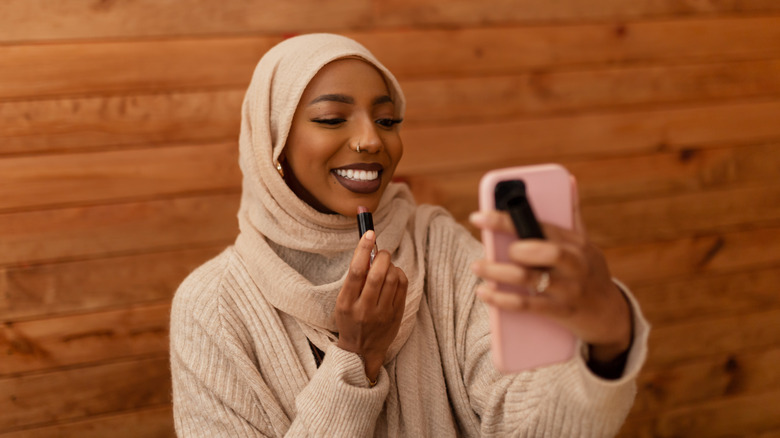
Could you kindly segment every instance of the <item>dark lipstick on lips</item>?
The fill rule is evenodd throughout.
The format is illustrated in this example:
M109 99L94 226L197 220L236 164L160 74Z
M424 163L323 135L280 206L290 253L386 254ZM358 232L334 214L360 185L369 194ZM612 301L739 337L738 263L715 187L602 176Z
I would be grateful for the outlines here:
M374 230L372 215L366 207L360 206L358 208L357 220L359 229L359 234L361 238L366 232L370 230ZM378 250L376 243L376 237L374 240L374 247L371 252L370 257L370 263L372 264Z

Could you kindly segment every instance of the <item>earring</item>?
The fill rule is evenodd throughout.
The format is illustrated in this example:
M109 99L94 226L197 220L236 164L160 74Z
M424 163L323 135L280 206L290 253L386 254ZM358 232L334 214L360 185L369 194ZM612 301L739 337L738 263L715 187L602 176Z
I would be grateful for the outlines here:
M284 178L284 172L282 167L280 163L278 162L276 162L276 168L281 177Z

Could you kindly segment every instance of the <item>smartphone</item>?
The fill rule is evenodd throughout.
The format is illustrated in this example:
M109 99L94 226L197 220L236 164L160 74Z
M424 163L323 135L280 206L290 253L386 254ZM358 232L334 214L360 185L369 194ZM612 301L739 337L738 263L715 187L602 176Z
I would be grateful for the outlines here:
M479 206L481 211L507 210L516 225L516 232L511 234L482 230L482 238L486 252L486 258L491 261L508 262L508 246L519 238L545 238L538 222L550 223L563 228L573 229L574 179L564 167L556 164L539 165L505 168L491 171L484 175L479 185ZM547 318L529 313L504 311L489 305L492 356L496 368L503 373L514 373L569 360L575 353L577 339L569 330ZM528 294L533 292L520 287L503 284L495 284L496 289L513 293Z

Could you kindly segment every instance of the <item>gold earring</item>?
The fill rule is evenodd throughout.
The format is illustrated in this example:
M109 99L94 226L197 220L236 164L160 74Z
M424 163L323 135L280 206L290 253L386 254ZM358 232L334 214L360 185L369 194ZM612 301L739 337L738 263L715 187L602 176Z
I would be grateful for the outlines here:
M282 167L280 163L278 162L276 162L276 168L281 177L284 178L284 172Z

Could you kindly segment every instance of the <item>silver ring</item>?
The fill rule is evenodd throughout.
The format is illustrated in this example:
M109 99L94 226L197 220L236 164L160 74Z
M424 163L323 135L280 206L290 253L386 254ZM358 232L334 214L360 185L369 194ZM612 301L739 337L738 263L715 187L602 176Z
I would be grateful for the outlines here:
M536 293L540 294L545 292L549 286L550 282L550 275L548 271L543 271L535 287Z
M359 153L360 153L360 144L358 141L356 148L356 152Z

